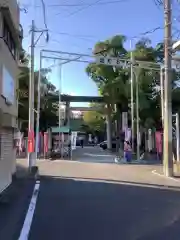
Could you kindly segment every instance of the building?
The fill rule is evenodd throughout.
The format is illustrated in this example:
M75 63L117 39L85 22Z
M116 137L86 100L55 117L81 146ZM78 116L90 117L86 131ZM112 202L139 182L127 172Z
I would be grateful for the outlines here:
M16 90L18 87L18 69L19 51L21 47L21 41L19 19L20 12L17 0L0 0L0 193L10 185L12 180L12 176L16 170L16 163L15 144L14 135L17 130L18 104L16 96Z

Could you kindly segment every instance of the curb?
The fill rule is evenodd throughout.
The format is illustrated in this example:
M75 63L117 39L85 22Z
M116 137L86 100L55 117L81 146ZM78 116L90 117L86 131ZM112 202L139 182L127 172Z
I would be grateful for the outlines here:
M7 199L9 195L9 192L12 192L12 190L14 187L14 185L20 181L29 180L27 179L35 181L39 180L39 169L36 165L35 167L32 167L31 172L27 172L26 174L22 176L18 176L18 173L17 172L12 175L12 181L9 186L6 187L0 194L0 203L5 202L7 202Z
M33 166L35 167L32 167L30 172L29 175L30 178L37 180L39 179L39 168L37 166Z
M173 180L180 183L180 180L173 177L169 177L159 173L155 170L152 170L152 174L156 175L160 177L163 177L168 179Z

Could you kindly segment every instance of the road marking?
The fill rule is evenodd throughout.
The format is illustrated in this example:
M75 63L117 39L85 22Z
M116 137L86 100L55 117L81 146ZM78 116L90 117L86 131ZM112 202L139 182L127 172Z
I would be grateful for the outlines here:
M20 235L19 239L17 240L28 240L30 230L32 222L35 209L38 196L40 185L40 181L36 181L36 182L33 192L32 196L27 213L25 219Z
M152 170L152 173L161 177L167 178L173 180L177 182L180 182L180 180L176 179L172 177L168 177L164 175L159 173L155 170Z
M84 155L88 156L97 157L113 157L113 155L97 154L84 153Z

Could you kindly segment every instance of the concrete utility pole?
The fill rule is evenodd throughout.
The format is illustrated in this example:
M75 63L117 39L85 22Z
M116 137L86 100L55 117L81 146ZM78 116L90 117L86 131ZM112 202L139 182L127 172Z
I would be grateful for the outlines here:
M28 129L29 131L33 130L34 132L34 45L35 31L35 27L34 20L32 20L31 37L31 61L30 70L29 87L29 124ZM33 163L34 153L32 152L33 153L28 153L28 160L29 170L31 170Z
M134 78L133 63L133 55L132 44L132 40L130 40L130 44L131 56L131 123L132 139L132 151L134 151L134 90L133 92L134 86Z
M177 158L177 162L179 162L180 160L180 153L179 149L180 145L180 141L179 126L179 115L180 114L176 113L176 144Z
M62 83L62 67L60 63L59 66L59 106L58 111L59 109L58 113L59 111L59 117L58 115L59 119L58 123L59 127L59 150L60 148L62 152L62 146L61 141L62 135L60 130L61 126L61 119L62 121L61 114L61 105L62 107L61 101L61 97L62 85L61 87Z
M137 69L136 72L136 126L137 142L137 161L141 160L140 159L140 136L139 121L139 69Z
M161 98L161 112L162 122L162 126L164 126L164 69L162 66L160 69L160 84Z
M171 0L164 0L164 17L165 23L164 50L164 58L165 56L164 65L164 106L165 104L164 111L164 157L163 161L164 165L164 174L167 176L172 176L173 174L173 164L172 143L172 93L171 72L172 68L171 64L172 58L171 54L172 44L171 23Z
M40 51L40 64L39 69L38 84L38 95L37 108L36 123L36 140L35 155L35 162L37 162L38 153L39 145L38 147L39 143L39 128L40 112L41 96L41 77L42 61L42 51Z

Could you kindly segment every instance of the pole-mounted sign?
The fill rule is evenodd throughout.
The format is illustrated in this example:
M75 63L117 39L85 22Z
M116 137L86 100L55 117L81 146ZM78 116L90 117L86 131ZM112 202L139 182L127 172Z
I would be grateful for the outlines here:
M126 68L130 67L131 63L131 61L127 59L126 61L126 59L116 58L105 56L107 57L99 56L95 56L96 63L98 64L111 65L109 66L120 67Z

